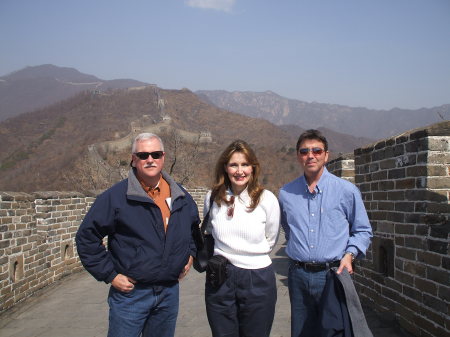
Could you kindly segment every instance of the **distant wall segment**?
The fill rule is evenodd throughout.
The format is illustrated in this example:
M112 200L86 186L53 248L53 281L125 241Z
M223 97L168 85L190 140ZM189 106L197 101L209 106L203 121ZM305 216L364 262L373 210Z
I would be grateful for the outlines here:
M411 131L355 150L353 154L345 155L329 163L328 167L330 171L337 175L355 182L362 194L374 232L374 237L366 259L357 263L357 272L354 279L361 299L378 311L391 315L407 331L415 336L450 336L450 260L449 253L450 207L449 203L450 185L450 122L446 121L424 128Z

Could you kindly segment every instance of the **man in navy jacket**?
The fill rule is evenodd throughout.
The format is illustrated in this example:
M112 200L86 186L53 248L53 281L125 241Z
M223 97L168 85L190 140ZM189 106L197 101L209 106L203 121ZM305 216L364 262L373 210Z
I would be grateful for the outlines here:
M190 195L167 174L162 171L165 157L163 143L156 134L144 133L137 136L133 143L131 168L127 179L123 180L101 194L96 200L85 217L76 235L77 250L83 265L97 280L111 283L108 299L110 309L108 337L147 336L170 337L174 336L179 300L179 280L185 276L191 267L196 250L191 229L200 222L196 204ZM108 236L108 249L103 244L104 236Z

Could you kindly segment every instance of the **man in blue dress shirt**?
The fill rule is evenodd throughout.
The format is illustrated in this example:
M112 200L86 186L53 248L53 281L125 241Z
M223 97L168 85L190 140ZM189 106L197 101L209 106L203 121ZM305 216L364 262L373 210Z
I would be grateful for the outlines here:
M325 283L328 270L332 267L337 267L340 274L345 267L351 275L353 271L352 263L354 259L364 257L372 236L372 229L359 190L355 185L328 172L325 166L329 156L327 140L318 130L308 130L300 135L296 147L298 161L305 174L281 188L279 195L281 210L281 223L284 229L287 242L286 252L290 259L288 283L291 306L291 337L316 336L319 323L319 304Z

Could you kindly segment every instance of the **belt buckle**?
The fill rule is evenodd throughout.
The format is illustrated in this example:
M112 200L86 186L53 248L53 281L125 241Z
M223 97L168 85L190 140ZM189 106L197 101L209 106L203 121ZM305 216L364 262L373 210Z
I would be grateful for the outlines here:
M294 261L295 266L298 268L304 268L304 263L303 263L300 261Z
M306 262L305 264L304 262L304 267L305 271L316 272L321 270L320 266L318 264L314 263Z

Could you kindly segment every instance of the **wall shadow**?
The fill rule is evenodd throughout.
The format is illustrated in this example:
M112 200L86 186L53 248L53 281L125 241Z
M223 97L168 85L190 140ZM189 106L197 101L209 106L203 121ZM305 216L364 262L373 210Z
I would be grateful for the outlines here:
M283 285L288 286L288 273L289 259L285 252L286 245L286 241L282 232L274 249L271 254L272 261L275 272L278 276Z

